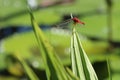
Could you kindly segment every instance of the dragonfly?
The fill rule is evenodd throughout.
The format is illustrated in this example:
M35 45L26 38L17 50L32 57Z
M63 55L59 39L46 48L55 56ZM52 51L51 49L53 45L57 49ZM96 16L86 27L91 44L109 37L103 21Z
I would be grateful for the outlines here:
M61 26L65 27L63 25L70 23L72 21L75 26L77 24L84 25L86 24L79 19L80 18L74 17L73 17L72 13L71 16L70 14L71 18L67 20L66 20L61 23L55 26L59 27Z
M85 25L85 23L81 21L81 20L76 17L73 17L71 13L71 19L74 23L76 26L76 24L80 24Z

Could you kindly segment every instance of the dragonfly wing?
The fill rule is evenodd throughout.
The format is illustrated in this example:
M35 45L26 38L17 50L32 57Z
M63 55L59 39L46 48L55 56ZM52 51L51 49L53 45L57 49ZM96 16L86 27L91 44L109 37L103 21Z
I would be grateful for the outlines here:
M54 26L58 28L63 28L67 26L68 26L68 24L73 20L69 19L67 20L66 20L62 22L57 25Z

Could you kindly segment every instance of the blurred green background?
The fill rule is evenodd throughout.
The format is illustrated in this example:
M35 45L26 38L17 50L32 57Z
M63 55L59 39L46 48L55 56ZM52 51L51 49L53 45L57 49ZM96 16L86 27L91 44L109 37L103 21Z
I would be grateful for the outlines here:
M113 80L119 80L120 78L120 45L120 38L119 34L120 26L120 0L112 0L111 6L109 6L110 3L107 4L106 0L27 0L27 1L32 8L36 20L53 46L65 66L69 66L70 64L69 55L71 31L72 23L65 25L66 29L59 28L55 28L54 24L55 25L58 25L62 23L68 18L70 18L70 13L77 17L86 24L84 26L78 24L76 28L80 35L81 41L86 53L88 54L88 56L93 64L97 73L101 79L102 80L106 80L108 75L105 71L106 67L106 57L109 58L112 77ZM42 73L44 67L42 63L41 56L37 56L39 52L37 42L33 33L31 26L30 17L27 9L28 5L27 5L25 0L0 0L0 53L0 80L18 80L26 78L25 74L20 65L18 62L13 61L15 60L9 55L13 54L18 54L25 58L25 59L34 69L38 69ZM108 34L110 29L111 27L111 35ZM41 61L41 64L38 63L38 61Z

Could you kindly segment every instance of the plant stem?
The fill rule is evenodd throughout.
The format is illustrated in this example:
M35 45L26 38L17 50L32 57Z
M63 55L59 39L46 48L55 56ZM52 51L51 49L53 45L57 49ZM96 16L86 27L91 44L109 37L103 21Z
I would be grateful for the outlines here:
M108 57L107 60L107 66L108 70L109 80L112 80L111 72L110 67L110 63Z
M108 41L111 42L112 40L113 33L112 28L112 8L113 4L112 0L106 0L107 8L107 22L108 26L107 24L108 28Z
M113 32L112 29L112 8L108 6L107 13L108 14L107 18L108 26L108 41L112 41Z

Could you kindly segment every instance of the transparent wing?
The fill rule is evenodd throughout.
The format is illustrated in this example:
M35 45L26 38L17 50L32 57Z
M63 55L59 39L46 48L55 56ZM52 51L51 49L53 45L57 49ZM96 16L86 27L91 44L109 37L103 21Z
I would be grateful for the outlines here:
M54 27L59 28L63 28L67 27L72 20L70 19L64 21L63 22L59 23L58 24L53 26Z

